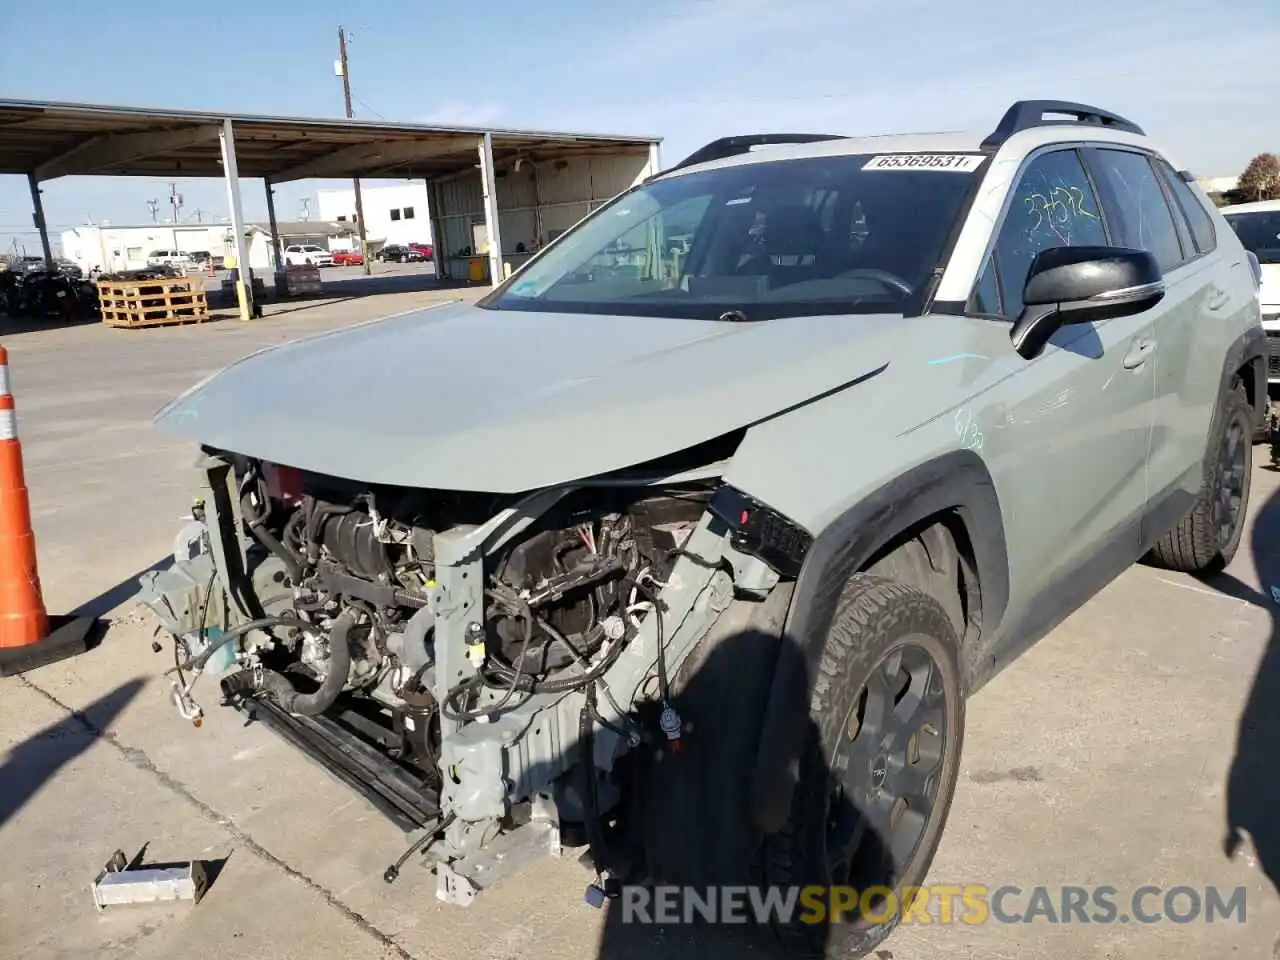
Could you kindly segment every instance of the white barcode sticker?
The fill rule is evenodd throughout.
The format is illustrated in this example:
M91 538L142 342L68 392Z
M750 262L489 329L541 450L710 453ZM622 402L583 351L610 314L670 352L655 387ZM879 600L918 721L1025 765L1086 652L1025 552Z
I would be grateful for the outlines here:
M872 157L864 166L862 170L906 170L917 171L922 170L960 172L972 172L978 169L986 158L982 155L966 154L891 154Z

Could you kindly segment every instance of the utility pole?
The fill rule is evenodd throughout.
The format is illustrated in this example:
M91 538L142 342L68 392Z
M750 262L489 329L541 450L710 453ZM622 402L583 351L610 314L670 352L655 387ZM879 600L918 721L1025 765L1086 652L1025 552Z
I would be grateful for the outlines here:
M343 82L345 113L348 120L353 118L352 98L349 77L349 68L345 30L340 24L338 28L339 54L338 70ZM361 248L364 275L371 275L371 268L369 260L365 221L363 210L360 181L357 176L353 180L357 225Z
M170 195L169 200L172 211L172 222L176 225L179 221L179 212L183 204L183 198L177 192L177 183L170 183Z

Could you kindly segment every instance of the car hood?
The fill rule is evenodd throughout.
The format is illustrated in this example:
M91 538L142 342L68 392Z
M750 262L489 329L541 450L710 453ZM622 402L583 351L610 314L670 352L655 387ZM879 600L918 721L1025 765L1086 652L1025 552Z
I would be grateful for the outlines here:
M161 429L203 444L297 468L372 483L511 494L625 468L711 440L883 370L908 324L898 315L805 317L739 324L679 319L498 311L455 304L353 327L262 350L227 367L177 398L155 416Z

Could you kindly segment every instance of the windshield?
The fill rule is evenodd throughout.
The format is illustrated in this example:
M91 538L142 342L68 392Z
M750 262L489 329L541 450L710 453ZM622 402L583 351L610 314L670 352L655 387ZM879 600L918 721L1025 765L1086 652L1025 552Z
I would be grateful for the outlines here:
M500 309L746 320L789 316L918 310L984 158L978 155L929 157L853 155L750 163L660 179L623 194L570 231L480 305Z
M1224 211L1227 221L1235 231L1245 248L1256 255L1260 263L1276 264L1280 262L1280 210L1270 211L1247 212L1232 214Z

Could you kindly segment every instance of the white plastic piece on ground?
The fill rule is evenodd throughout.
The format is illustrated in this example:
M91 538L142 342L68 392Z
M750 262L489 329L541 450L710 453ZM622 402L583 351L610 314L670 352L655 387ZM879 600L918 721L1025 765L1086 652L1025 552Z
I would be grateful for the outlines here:
M127 861L122 851L117 850L93 883L92 890L95 905L99 912L110 906L158 902L189 901L197 904L207 888L207 878L200 861L193 861L175 867L128 869Z
M440 863L436 866L437 882L436 898L442 902L462 906L471 906L479 889L466 877L456 872L446 863Z

